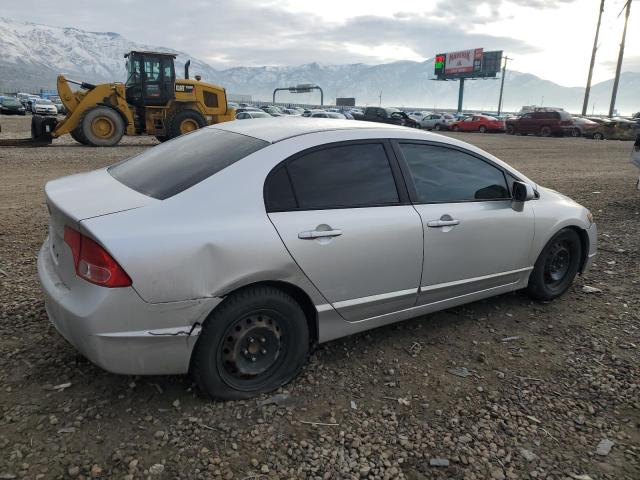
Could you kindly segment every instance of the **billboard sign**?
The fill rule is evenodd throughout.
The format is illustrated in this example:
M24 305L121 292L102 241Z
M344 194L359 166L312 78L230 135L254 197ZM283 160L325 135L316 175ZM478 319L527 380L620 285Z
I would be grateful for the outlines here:
M455 80L463 78L495 78L501 67L503 51L485 51L481 48L454 52L437 54L434 59L434 74L437 80Z
M447 53L445 67L444 71L445 75L464 73L480 72L482 65L483 48L477 48L475 49L465 50Z

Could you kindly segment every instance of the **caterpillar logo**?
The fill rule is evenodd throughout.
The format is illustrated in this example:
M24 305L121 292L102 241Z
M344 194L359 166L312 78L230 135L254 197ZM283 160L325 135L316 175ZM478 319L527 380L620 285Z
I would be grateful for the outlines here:
M175 90L176 92L187 93L193 93L194 85L190 85L178 84L176 82L175 86Z

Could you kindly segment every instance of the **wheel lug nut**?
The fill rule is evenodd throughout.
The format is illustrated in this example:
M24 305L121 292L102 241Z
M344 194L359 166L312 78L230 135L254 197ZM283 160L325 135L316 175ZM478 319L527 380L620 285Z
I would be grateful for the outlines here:
M266 339L265 337L261 337L260 340L261 343L266 343Z
M249 337L248 341L250 341L248 342L252 344L256 341L255 340L253 337Z
M249 353L247 349L243 349L242 353L244 354L242 355L248 356Z
M262 349L261 352L261 354L265 355L267 354L267 350L266 349Z
M252 356L251 359L252 362L255 362L256 361L256 357L254 356Z

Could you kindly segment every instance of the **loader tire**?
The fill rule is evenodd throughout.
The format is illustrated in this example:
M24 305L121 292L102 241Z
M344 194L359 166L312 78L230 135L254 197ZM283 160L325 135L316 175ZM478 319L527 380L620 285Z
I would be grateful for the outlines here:
M205 126L206 124L204 117L196 110L189 109L185 109L174 114L169 123L169 138L174 138L184 134L189 133Z
M81 137L85 138L88 145L97 147L112 146L116 145L120 140L124 133L124 122L118 112L111 108L103 106L97 106L87 111L82 117L80 123L80 127L82 131Z
M77 142L83 145L88 145L88 141L84 136L82 133L82 128L78 127L77 128L73 130L70 132L70 136Z

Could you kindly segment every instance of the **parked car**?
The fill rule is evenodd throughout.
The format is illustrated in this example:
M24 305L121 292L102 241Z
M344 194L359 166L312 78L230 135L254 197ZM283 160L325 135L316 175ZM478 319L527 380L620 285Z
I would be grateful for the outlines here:
M26 110L33 113L34 112L34 108L33 107L36 101L41 100L42 98L38 96L30 95L25 101L24 107L25 105Z
M278 107L274 106L262 106L261 109L265 112L274 117L282 116L283 114Z
M588 136L589 132L598 126L598 122L595 122L587 118L579 117L572 117L574 124L574 128L572 132L571 131L572 136L577 137Z
M11 97L3 97L0 101L0 113L8 115L25 115L25 109L23 105L19 102L17 98Z
M424 117L430 115L430 112L422 111L414 111L412 112L408 112L407 115L411 118L415 120L416 122L420 122Z
M635 140L637 134L640 130L635 123L627 120L623 121L611 121L598 125L594 128L589 130L585 135L587 138L591 138L597 140Z
M239 120L247 119L266 118L270 118L273 116L268 113L260 110L246 110L236 114L236 119Z
M58 112L56 107L51 100L39 98L32 103L32 111L34 114L47 115L57 115Z
M319 112L315 112L311 113L310 118L321 118L342 119L346 119L346 117L342 114L338 112L326 111L321 111Z
M467 132L478 132L482 133L491 132L502 132L505 128L504 122L493 117L485 115L474 115L452 123L449 128L454 131Z
M636 168L640 169L640 133L637 133L635 141L634 146L632 150L631 157L631 162ZM640 174L636 183L636 189L640 191Z
M236 109L236 114L244 112L262 112L264 111L256 107L241 107Z
M447 114L439 114L435 113L424 117L422 119L419 123L420 127L424 129L440 131L441 130L448 130L451 124L456 120L453 115Z
M304 365L311 345L522 288L536 299L551 300L565 293L576 274L589 268L596 253L596 227L589 211L563 195L540 186L499 159L467 143L413 129L361 122L313 120L303 121L286 117L253 122L228 122L201 129L146 150L112 166L51 181L44 187L49 217L49 235L38 255L38 274L44 293L46 312L58 331L92 362L112 372L131 375L191 373L202 391L213 398L238 399L273 390L292 380Z
M380 107L367 107L364 112L364 116L359 116L353 115L355 120L361 120L391 124L415 128L419 128L419 124L404 112L396 108Z
M506 131L510 134L534 134L545 137L555 135L559 136L570 135L575 127L574 123L570 114L561 110L546 110L525 113L519 117L506 120Z
M66 108L65 107L60 98L60 97L56 96L52 96L48 98L56 107L58 115L59 114L66 114L67 112Z

